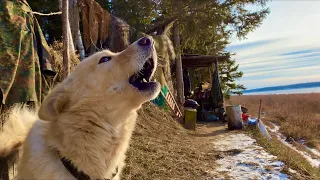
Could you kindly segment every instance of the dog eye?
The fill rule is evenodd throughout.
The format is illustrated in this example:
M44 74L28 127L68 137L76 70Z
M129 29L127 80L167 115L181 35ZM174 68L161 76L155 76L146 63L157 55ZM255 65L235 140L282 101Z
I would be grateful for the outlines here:
M107 62L111 60L111 57L109 56L104 56L106 57L102 57L99 62L99 64Z

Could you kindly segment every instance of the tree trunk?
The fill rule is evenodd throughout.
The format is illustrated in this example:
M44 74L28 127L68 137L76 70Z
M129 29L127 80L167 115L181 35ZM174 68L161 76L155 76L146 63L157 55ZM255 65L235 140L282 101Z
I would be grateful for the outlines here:
M76 37L77 31L76 12L76 3L75 1L77 0L68 0L69 2L69 14L68 12L69 17L68 17L69 19L70 29L72 37L73 43L74 45L76 42Z
M183 107L184 101L184 90L183 73L182 69L181 50L180 43L179 28L178 21L176 21L173 26L173 41L176 53L176 75L177 87L178 103L180 107Z
M74 53L75 51L72 35L71 29L70 27L70 23L69 21L73 22L72 18L70 21L69 17L72 17L69 14L69 2L68 4L68 12L67 10L68 14L67 29L67 30L69 42L68 44L69 52ZM60 0L58 1L59 3L59 8L62 12L63 14L63 4L61 3L67 3L64 1L69 1L67 0Z
M83 43L81 33L79 28L78 31L76 38L76 42L77 48L79 52L80 56L80 60L83 60L85 57L85 49Z
M73 44L71 29L70 28L70 24L68 20L67 24L68 24L67 28L68 38L69 42L68 43L69 50L71 53L75 53L74 42Z
M70 73L69 52L69 43L73 41L69 41L69 32L71 33L71 29L70 31L67 30L70 29L68 15L68 7L69 1L67 0L61 0L62 2L62 19L63 43L63 78L66 78ZM72 37L71 35L70 37Z
M73 0L75 6L74 9L74 18L75 24L74 22L75 30L75 39L76 45L80 55L80 60L83 60L85 57L85 49L83 44L82 37L80 29L80 22L79 11L79 7L78 0Z
M76 46L79 52L80 56L80 60L84 59L85 57L85 50L82 39L81 35L79 21L80 23L78 0L69 0L69 18L70 26L73 42L73 44L76 44Z

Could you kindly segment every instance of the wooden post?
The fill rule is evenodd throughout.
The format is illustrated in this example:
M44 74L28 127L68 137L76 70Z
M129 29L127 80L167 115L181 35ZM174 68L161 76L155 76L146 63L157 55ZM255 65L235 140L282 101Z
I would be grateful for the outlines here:
M68 9L69 1L67 0L62 0L62 22L63 46L63 78L66 78L70 73L69 52L69 34L68 27L69 29Z
M261 111L262 99L260 99L260 102L258 116L258 120L260 120Z
M178 103L180 107L182 107L184 103L184 90L183 73L182 69L181 50L180 43L179 28L178 21L176 21L173 26L173 34L174 38L173 39L173 43L175 48L176 54L176 75L177 87Z
M178 104L181 109L183 109L184 100L184 91L183 72L182 68L181 51L180 41L179 28L179 22L180 21L176 20L173 25L173 43L176 54L176 74L177 88L177 92ZM179 4L180 2L176 0L172 0L172 8L173 12L176 12L180 5Z
M69 52L74 53L75 51L74 44L72 38L72 34L70 26L69 17L71 17L69 13L69 5L68 3L67 11L66 11L68 14L68 21L66 22L67 26L68 40L69 40L68 44ZM62 12L63 10L63 3L66 3L64 2L69 0L58 0L59 6L59 8ZM61 16L62 20L62 30L63 28L63 15Z

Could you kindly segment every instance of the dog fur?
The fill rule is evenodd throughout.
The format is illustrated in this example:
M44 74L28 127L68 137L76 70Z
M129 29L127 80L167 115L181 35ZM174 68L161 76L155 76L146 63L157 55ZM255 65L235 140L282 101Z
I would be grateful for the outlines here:
M136 42L120 53L113 53L107 50L99 52L83 60L64 81L56 86L43 102L37 114L24 107L16 106L12 110L0 136L0 156L6 156L14 149L23 143L23 153L19 163L17 179L75 179L64 166L59 158L58 151L62 157L70 160L76 168L89 175L91 179L111 179L118 166L118 172L113 179L120 179L120 175L124 165L125 155L136 121L137 111L143 103L153 99L160 93L160 86L158 82L153 88L144 91L140 91L129 83L129 77L140 71L148 58L153 57L156 67L156 54L152 40L150 37L152 45L144 48ZM100 59L107 56L112 58L109 62L99 64Z

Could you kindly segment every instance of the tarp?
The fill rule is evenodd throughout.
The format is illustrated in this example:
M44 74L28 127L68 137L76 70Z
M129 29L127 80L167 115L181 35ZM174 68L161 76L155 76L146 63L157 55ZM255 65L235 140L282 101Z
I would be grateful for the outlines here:
M87 51L91 45L102 44L108 38L109 32L109 26L111 21L111 17L110 13L101 7L96 1L92 0L79 0L79 4L81 9L82 19L83 32L84 44Z
M211 93L212 93L211 95L213 103L214 109L218 108L222 108L224 103L222 90L221 88L220 81L219 72L215 70L213 74L212 84Z
M0 78L1 102L4 104L9 104L25 102L34 102L38 103L42 101L43 97L49 89L48 85L44 81L43 75L55 75L51 67L51 59L48 46L37 21L34 17L31 9L25 1L17 0L1 0L0 5Z
M187 97L191 95L191 84L190 75L188 69L184 68L183 70L183 74L184 90L184 96Z

